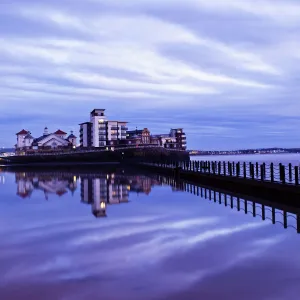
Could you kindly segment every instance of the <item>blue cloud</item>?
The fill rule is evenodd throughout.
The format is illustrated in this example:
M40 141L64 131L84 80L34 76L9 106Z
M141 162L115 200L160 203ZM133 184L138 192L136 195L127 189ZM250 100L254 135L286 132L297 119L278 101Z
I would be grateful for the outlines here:
M2 79L0 83L1 114L0 123L0 146L12 146L15 142L14 133L25 127L34 132L41 132L44 125L55 128L78 129L77 124L87 119L89 111L96 107L105 107L110 118L128 120L131 127L149 127L152 132L168 131L170 127L184 127L187 133L189 148L216 149L279 146L297 147L299 117L298 80L300 55L294 50L299 47L298 36L300 28L300 4L296 1L239 1L235 0L223 1L187 0L184 5L178 0L153 1L147 0L89 0L84 3L74 3L69 0L53 1L18 0L13 3L6 3L0 13L0 75Z

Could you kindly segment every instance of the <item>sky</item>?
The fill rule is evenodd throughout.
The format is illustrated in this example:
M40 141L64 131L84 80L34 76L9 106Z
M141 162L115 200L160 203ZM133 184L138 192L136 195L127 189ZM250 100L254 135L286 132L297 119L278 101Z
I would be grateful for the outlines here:
M151 132L156 134L168 132L170 128L183 127L187 135L188 149L216 150L267 147L300 147L299 87L300 55L298 50L300 45L300 2L296 0L88 0L81 1L63 0L2 0L0 7L0 147L12 147L16 142L15 133L24 128L31 131L34 137L41 136L46 125L52 132L59 128L68 132L73 130L78 134L78 124L89 120L89 112L95 108L105 108L109 120L129 121L129 128L149 128Z

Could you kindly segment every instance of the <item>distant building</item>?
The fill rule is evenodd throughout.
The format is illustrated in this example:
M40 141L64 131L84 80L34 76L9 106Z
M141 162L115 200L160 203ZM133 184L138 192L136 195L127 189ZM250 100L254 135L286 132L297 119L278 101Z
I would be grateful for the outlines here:
M80 123L80 146L83 147L97 147L95 148L113 146L121 144L125 144L127 127L127 122L117 121L109 121L105 115L105 109L94 109L90 114L90 122Z
M24 129L16 134L17 136L16 153L26 152L25 153L32 151L32 152L37 151L55 149L72 148L76 147L77 138L72 132L68 137L66 132L59 130L53 133L49 133L47 126L44 130L43 135L37 138L34 138L29 131L25 130Z
M131 131L127 131L127 145L137 145L135 146L144 145L154 145L158 146L160 145L160 141L159 138L156 137L151 135L149 129L147 128L142 129L144 130L138 130L138 129Z

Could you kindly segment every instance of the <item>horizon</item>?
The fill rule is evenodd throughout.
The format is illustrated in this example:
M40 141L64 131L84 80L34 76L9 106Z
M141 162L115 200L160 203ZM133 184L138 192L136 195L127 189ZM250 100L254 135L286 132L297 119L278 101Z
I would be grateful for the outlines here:
M34 136L41 135L45 126L53 130L61 129L69 133L72 129L77 137L79 130L78 124L89 120L89 114L95 107L104 107L109 120L128 120L130 129L147 127L154 134L167 132L172 128L183 128L186 133L188 149L207 149L204 151L228 151L228 144L234 149L273 148L274 141L282 148L300 148L300 134L298 130L300 124L297 77L299 72L300 56L297 52L300 27L300 2L295 0L247 0L243 1L233 0L188 0L183 4L178 0L88 0L83 3L75 3L69 0L46 0L42 2L35 0L16 0L11 3L2 4L0 14L1 55L0 112L0 148L12 148L16 143L16 133L22 129L30 130Z

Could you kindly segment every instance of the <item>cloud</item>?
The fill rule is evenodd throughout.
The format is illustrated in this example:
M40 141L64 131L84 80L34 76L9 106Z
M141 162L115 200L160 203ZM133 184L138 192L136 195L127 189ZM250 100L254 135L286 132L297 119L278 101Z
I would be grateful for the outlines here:
M72 124L57 107L49 104L50 100L64 108L73 103L74 117L87 118L89 111L98 106L99 102L106 107L110 118L116 118L123 112L122 118L134 123L138 118L146 119L153 118L148 126L155 129L157 119L164 120L159 124L165 128L174 123L174 115L190 115L197 110L192 119L177 118L190 137L189 147L200 147L195 133L203 133L202 147L216 147L223 136L231 137L236 147L249 142L248 134L253 131L254 122L234 122L229 127L214 118L216 111L226 112L229 121L241 114L259 118L258 123L267 122L276 123L276 116L290 117L300 106L294 99L298 93L296 76L299 71L299 56L295 50L298 46L297 40L299 5L296 1L250 1L186 0L183 6L182 1L134 0L90 0L83 4L67 0L38 3L33 0L17 1L13 3L6 3L0 13L3 26L0 30L0 75L2 79L0 85L1 112L8 118L13 118L13 109L19 107L22 102L27 102L21 113L20 124L0 125L6 136L0 137L0 143L15 144L14 136L6 131L9 126L14 133L26 120L26 116L37 115L31 124L32 131L39 130L38 111L37 107L55 121L61 118L63 125L69 128L84 120L74 120ZM260 141L265 146L272 142L274 134L267 133ZM217 122L209 127L201 121L207 117ZM136 110L134 115L129 108L133 103ZM160 110L153 116L154 109ZM119 114L115 107L121 109Z

